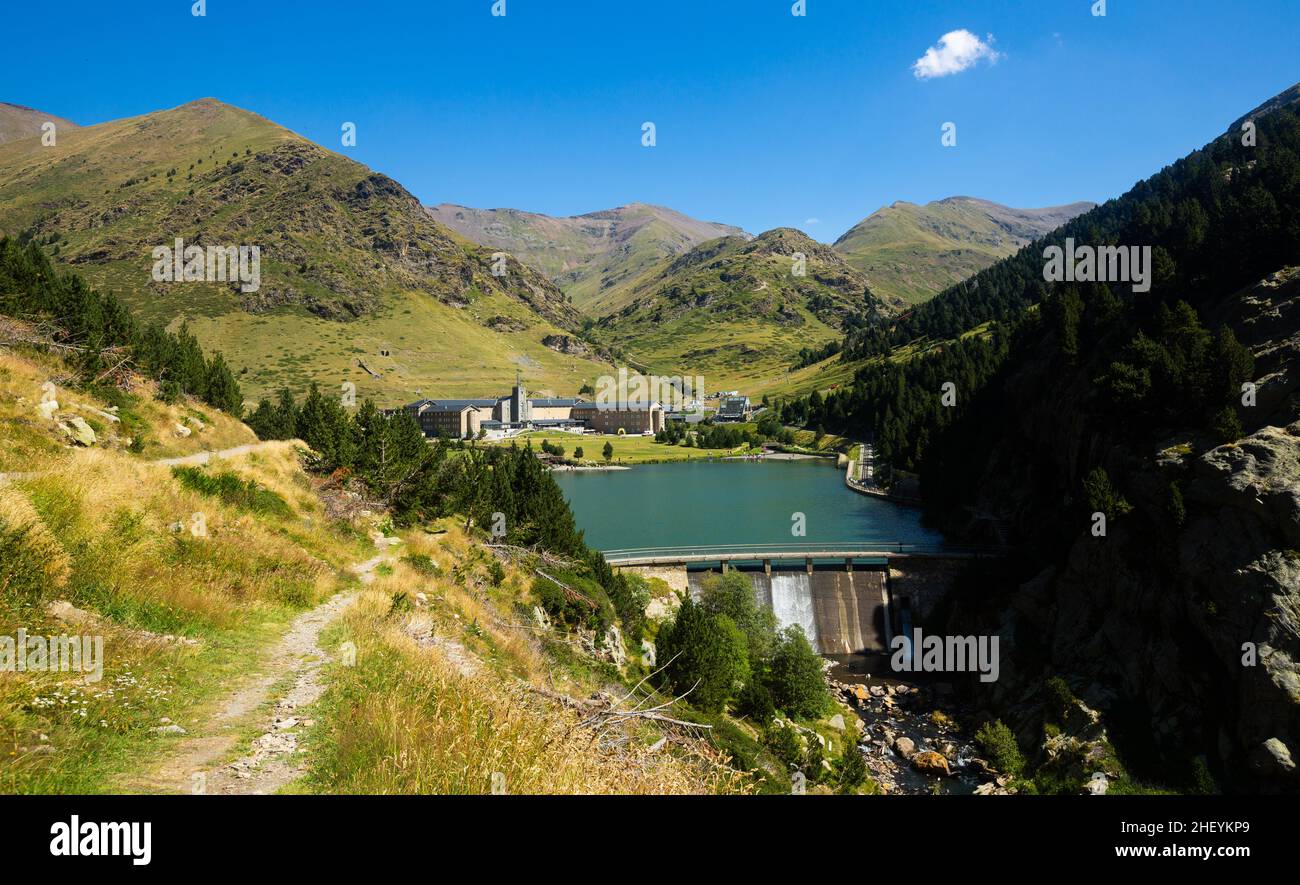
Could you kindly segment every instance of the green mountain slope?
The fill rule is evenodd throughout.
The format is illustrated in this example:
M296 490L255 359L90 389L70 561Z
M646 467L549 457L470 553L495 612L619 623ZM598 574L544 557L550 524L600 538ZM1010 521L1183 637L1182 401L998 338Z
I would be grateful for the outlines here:
M891 313L899 305L884 305L874 296L864 276L844 262L836 252L793 229L778 228L748 241L736 236L711 241L661 265L621 295L615 311L601 318L594 329L598 339L659 374L703 374L709 383L746 389L787 372L803 347L814 347L842 338L846 330L871 325L881 315ZM804 275L795 275L795 255L805 255Z
M738 227L696 220L666 207L635 203L625 206L573 217L560 218L510 209L475 209L449 204L427 207L431 216L474 242L506 252L555 281L581 310L598 315L607 313L620 292L639 281L664 259L679 255L704 242L724 236L749 237Z
M143 318L168 322L187 319L204 345L225 351L250 398L285 383L298 388L314 379L329 387L350 381L385 405L422 393L473 394L499 391L521 367L533 378L532 387L570 391L605 370L590 359L557 353L541 342L578 329L580 315L548 279L514 260L507 262L503 276L492 275L491 250L470 243L435 222L400 184L245 110L207 98L175 109L69 131L50 149L31 138L0 146L0 233L32 237L98 287L116 292ZM257 245L261 251L261 288L245 293L233 282L156 282L151 277L153 248L180 238L188 245Z
M1093 203L1084 202L1038 209L1014 209L980 199L959 196L920 205L900 201L877 211L842 235L833 245L850 264L867 274L876 293L918 304L1017 251L1021 247L1094 207Z
M55 123L56 145L58 135L77 129L77 124L65 119L22 105L0 102L0 144L7 142L41 135L43 123L50 122Z

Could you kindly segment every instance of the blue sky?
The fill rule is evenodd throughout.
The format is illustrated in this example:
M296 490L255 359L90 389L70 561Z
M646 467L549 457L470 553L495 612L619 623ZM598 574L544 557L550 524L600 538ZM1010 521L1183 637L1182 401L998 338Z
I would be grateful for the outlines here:
M191 0L26 3L5 9L9 28L0 97L87 124L167 108L207 95L247 108L398 179L422 200L572 215L637 201L668 205L697 217L737 224L753 232L794 225L827 242L882 205L968 194L1020 207L1109 198L1220 133L1234 118L1300 79L1295 50L1300 32L1300 4L1293 0L1109 0L1104 19L1091 15L1092 0L806 0L806 16L791 16L792 0L506 0L506 16L492 17L493 0L392 0L296 2L207 0L206 17L191 16ZM966 29L1000 56L947 76L917 78L912 66L943 34ZM341 122L357 123L357 147L340 147ZM641 147L644 121L657 124L657 146ZM956 148L939 143L944 122L957 124Z

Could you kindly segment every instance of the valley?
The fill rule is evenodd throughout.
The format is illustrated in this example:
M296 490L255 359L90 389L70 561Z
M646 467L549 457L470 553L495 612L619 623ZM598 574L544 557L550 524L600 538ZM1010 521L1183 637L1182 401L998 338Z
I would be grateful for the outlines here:
M193 72L197 99L105 65L103 98L34 86L0 110L0 793L278 795L754 795L1295 796L1300 783L1300 87L1260 89L1261 71L1199 76L1182 58L1149 86L1154 135L1119 115L1064 130L1038 92L1058 68L1098 83L1149 72L1097 52L1044 8L986 29L950 31L917 53L849 31L809 41L737 12L733 41L700 48L671 20L656 64L628 64L652 43L620 7L599 24L502 2L474 23L449 6L432 49L408 9L399 34L351 45L343 62L258 53L222 72ZM283 46L315 44L314 26L363 33L332 9L297 25L269 7L239 25ZM1095 25L1132 55L1139 12L1118 9ZM1074 820L1019 802L1038 826L1083 833ZM218 9L184 24L231 33ZM800 35L827 25L795 3ZM598 831L574 813L570 843ZM507 816L511 837L538 822Z

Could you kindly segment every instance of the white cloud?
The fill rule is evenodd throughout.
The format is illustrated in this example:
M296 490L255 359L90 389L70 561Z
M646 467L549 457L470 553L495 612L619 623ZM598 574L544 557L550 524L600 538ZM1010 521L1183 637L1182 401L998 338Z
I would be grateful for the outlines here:
M983 58L991 64L996 62L1003 56L992 48L993 36L989 34L986 42L967 30L961 29L946 33L939 40L938 45L930 47L912 66L913 73L919 79L928 79L952 75L969 69Z
M820 223L820 218L812 217L805 220L804 225L809 226L816 225Z

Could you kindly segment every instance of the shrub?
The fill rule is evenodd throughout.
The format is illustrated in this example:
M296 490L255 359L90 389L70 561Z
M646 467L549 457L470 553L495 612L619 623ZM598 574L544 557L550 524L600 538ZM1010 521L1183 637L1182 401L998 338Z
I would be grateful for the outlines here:
M1076 700L1066 681L1057 675L1048 679L1045 684L1046 699L1047 709L1050 715L1063 718L1074 705Z
M288 504L278 493L262 487L251 481L244 480L232 472L210 474L197 467L174 467L172 473L183 486L204 495L219 498L223 503L241 510L282 517L292 516L292 511Z
M441 567L427 554L409 553L402 557L402 561L420 574L431 577L440 577L442 573Z
M757 680L751 679L742 689L736 697L736 711L739 715L746 716L759 725L766 726L772 722L776 715L776 708L771 693L766 686Z
M1104 513L1108 519L1112 520L1119 516L1125 515L1132 511L1132 505L1114 488L1106 471L1101 468L1095 468L1086 476L1083 486L1091 511Z
M731 695L734 685L748 676L748 661L744 636L728 617L710 614L687 597L679 610L675 622L659 636L659 658L667 662L664 668L665 679L674 694L687 696L689 702L707 712L720 712Z
M793 625L779 632L767 679L767 684L777 708L793 716L812 718L822 715L829 703L829 694L822 671L822 660L812 648L800 627Z
M587 628L603 633L613 621L614 613L610 603L602 588L595 582L567 572L558 572L550 579L539 576L533 581L532 592L534 597L551 618L566 628ZM566 585L573 593L566 591Z
M850 743L845 750L838 767L838 783L842 791L849 792L862 785L867 779L868 771L865 761L861 752L855 744Z
M1025 760L1011 731L1002 721L985 723L976 733L975 740L981 751L999 771L1018 776L1024 771Z
M778 726L774 725L768 729L765 740L765 744L775 757L788 767L802 768L805 764L805 755L803 743L794 728L789 725Z
M776 642L776 619L772 610L757 603L752 582L744 573L733 571L724 574L710 573L704 577L700 587L699 605L711 614L724 615L732 620L745 636L751 672L756 672L771 658Z

